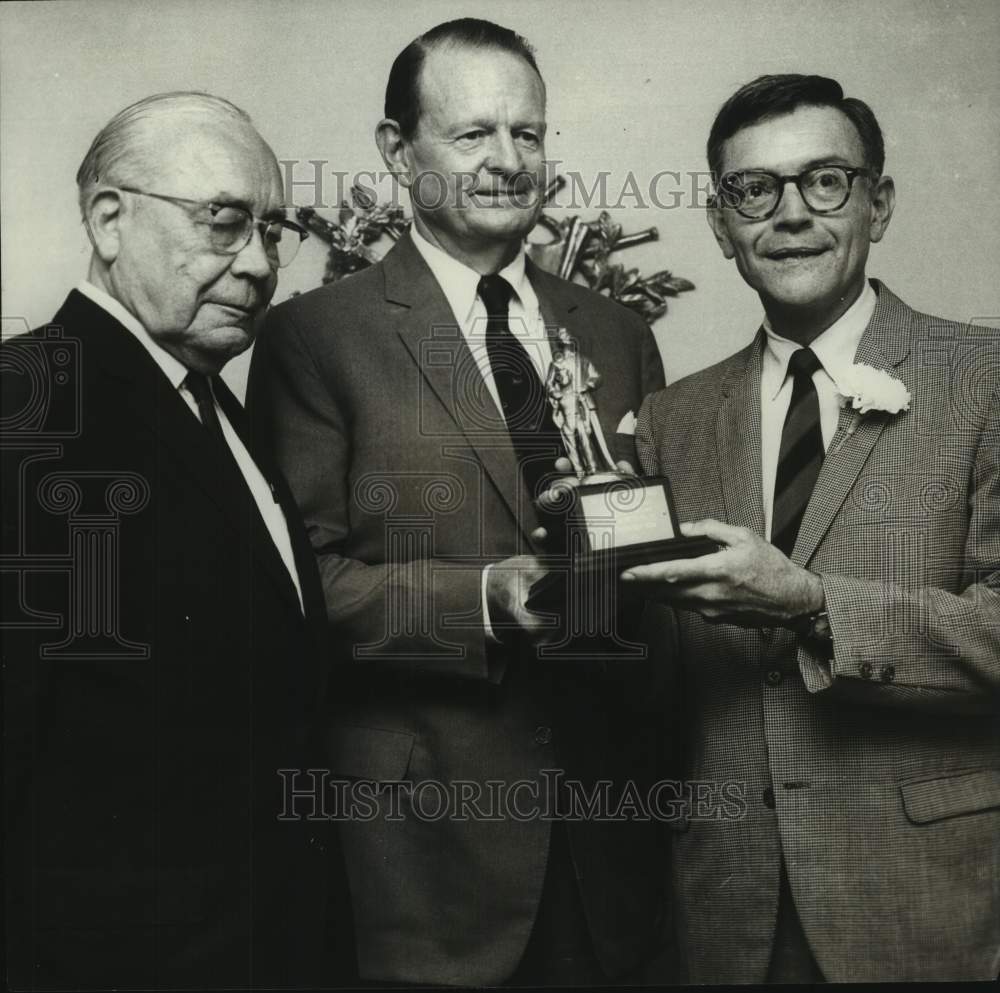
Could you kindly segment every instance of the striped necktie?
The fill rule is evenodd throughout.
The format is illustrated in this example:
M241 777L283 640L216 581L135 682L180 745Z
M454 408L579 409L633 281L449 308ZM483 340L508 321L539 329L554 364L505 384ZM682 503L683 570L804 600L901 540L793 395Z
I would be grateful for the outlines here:
M824 453L818 397L812 377L823 366L810 348L801 348L792 354L787 368L793 379L792 397L783 426L775 485L771 532L771 542L788 556L792 554L800 526L823 462Z

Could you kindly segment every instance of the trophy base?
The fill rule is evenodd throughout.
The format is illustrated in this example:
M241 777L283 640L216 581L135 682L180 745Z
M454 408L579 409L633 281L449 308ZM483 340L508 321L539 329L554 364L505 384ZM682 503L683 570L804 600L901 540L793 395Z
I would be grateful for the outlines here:
M533 587L527 603L528 609L558 612L565 603L568 579L571 587L614 588L622 572L634 566L684 558L693 558L717 552L721 546L710 538L682 536L668 480L664 477L648 478L603 473L598 476L586 477L576 489L573 507L562 517L566 535L564 568L548 574Z
M603 472L599 477L586 477L575 492L575 503L566 516L570 540L568 547L575 568L595 568L610 557L623 569L633 565L709 554L719 549L717 543L704 537L689 537L682 535L669 482L666 477L643 478Z

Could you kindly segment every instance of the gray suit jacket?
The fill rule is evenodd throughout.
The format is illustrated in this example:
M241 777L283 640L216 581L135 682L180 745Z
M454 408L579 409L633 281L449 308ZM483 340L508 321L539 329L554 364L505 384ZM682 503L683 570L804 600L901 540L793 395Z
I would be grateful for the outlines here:
M588 641L570 661L542 662L521 644L488 645L481 620L482 565L530 550L537 514L520 483L509 436L440 288L408 236L381 263L359 274L292 300L273 311L255 352L247 404L260 432L270 438L304 516L322 576L333 634L341 649L326 739L334 776L385 782L467 782L488 814L487 780L544 791L543 769L559 769L582 782L638 780L653 772L654 732L636 712L634 702L648 699L649 662L643 645L609 660L606 644ZM377 798L378 812L371 820L352 819L341 826L353 894L362 978L427 983L496 984L514 972L530 933L545 872L550 824L545 819L428 817L431 793L406 786L397 793L401 817L392 819L388 793ZM601 822L571 824L573 855L598 955L614 975L637 965L655 943L664 884L657 824ZM602 297L528 266L547 325L567 327L604 375L598 402L606 435L664 379L653 336L639 318Z
M833 634L832 656L813 649L784 629L757 631L706 623L693 613L678 613L689 723L684 774L696 780L735 781L745 791L746 805L729 820L691 821L688 832L675 836L673 860L682 944L688 949L692 982L763 982L773 938L782 854L799 912L816 960L829 981L987 979L997 976L1000 953L1000 727L996 719L1000 676L1000 346L996 332L947 322L913 311L877 282L878 304L855 358L899 377L913 394L908 413L867 415L852 434L845 410L800 529L792 560L821 575ZM644 471L670 475L681 520L713 517L763 534L760 452L760 370L764 339L763 332L743 351L648 398L640 414L637 442Z

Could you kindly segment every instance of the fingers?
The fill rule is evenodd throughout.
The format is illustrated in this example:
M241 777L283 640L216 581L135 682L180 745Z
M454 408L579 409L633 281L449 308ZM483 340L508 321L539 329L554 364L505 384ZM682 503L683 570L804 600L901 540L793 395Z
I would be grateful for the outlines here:
M556 459L555 466L555 470L560 473L570 474L574 472L570 459L564 456L561 456Z
M621 473L627 476L636 476L637 474L635 469L629 461L623 459L616 462L616 467Z
M545 510L564 509L567 505L567 501L580 482L574 474L555 480L537 499L538 506Z
M723 553L718 552L690 559L678 559L669 561L633 566L620 575L623 582L669 583L667 584L704 582L718 578L722 573L720 558Z
M717 520L709 518L692 522L685 522L680 525L681 534L688 537L703 536L726 545L735 544L748 535L746 529L733 526Z

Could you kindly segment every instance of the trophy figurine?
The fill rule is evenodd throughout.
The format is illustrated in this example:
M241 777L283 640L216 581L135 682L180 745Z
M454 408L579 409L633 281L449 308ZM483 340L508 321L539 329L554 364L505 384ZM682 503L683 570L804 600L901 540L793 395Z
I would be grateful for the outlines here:
M668 480L664 477L644 478L621 472L615 464L599 420L595 393L601 382L601 375L567 330L561 327L552 343L552 358L544 384L554 423L560 433L566 455L572 465L577 483L564 491L565 501L559 512L567 527L567 544L574 572L612 569L616 573L632 565L683 557L693 557L715 551L718 545L704 537L682 537ZM554 512L551 505L546 510L551 521Z
M618 480L622 475L617 469L610 453L599 421L593 392L600 384L600 375L587 357L581 354L575 341L564 328L559 328L545 384L546 395L552 408L552 420L562 436L564 448L578 479L596 483Z

